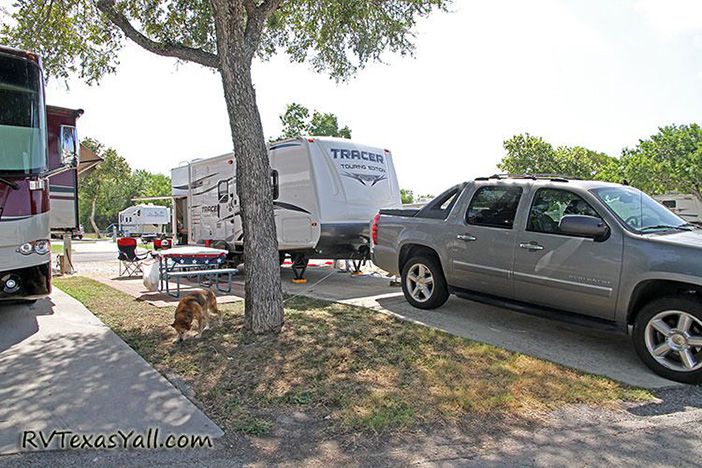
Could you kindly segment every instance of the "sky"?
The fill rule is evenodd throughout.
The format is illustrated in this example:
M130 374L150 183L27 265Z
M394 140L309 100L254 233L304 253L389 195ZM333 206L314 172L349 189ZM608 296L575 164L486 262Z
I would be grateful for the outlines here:
M454 183L494 173L504 151L501 143L516 133L529 132L557 145L579 145L614 155L656 132L661 125L702 121L702 0L455 0L450 13L434 13L418 23L415 57L388 56L383 63L369 66L348 83L337 83L304 64L291 64L284 54L254 65L254 81L266 137L280 134L279 116L291 102L338 115L340 122L352 129L354 141L392 150L400 185L419 194L437 194ZM81 137L92 137L116 149L132 166L166 174L181 162L231 152L232 143L219 75L195 64L179 64L173 59L158 57L129 44L122 51L117 74L105 77L99 86L87 86L75 78L65 83L51 80L47 88L47 103L86 110L78 125Z

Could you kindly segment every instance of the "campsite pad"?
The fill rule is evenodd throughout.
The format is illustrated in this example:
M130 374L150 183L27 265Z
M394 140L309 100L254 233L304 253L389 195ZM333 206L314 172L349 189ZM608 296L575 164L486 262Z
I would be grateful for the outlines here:
M185 279L181 279L180 296L177 298L160 291L150 292L145 288L141 277L116 278L112 278L101 276L95 276L94 279L100 282L132 296L137 299L145 301L154 306L160 308L174 306L178 303L180 299L190 292L203 288L195 282L191 282ZM243 277L239 280L232 282L232 289L231 293L222 293L213 288L218 298L218 303L230 303L243 301ZM176 290L176 283L171 281L172 292ZM226 288L223 282L222 287Z
M336 270L329 266L330 262L312 261L305 275L308 280L306 284L292 284L293 274L288 261L281 269L281 276L283 280L283 292L288 295L303 295L320 299L370 307L377 307L377 299L401 294L400 288L389 288L389 279L377 274L370 274L354 277L350 273ZM159 308L173 306L187 293L203 288L196 283L181 278L181 297L177 298L168 295L164 292L149 292L144 286L141 277L110 277L95 275L96 280ZM218 298L218 303L230 303L242 301L244 296L244 281L243 274L232 277L232 293L222 293L213 288ZM172 290L175 291L176 283L171 281Z

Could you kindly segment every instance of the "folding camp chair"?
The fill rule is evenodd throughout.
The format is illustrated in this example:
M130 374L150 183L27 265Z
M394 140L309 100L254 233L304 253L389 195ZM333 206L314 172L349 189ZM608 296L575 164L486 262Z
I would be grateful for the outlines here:
M140 255L136 253L137 242L135 238L128 237L126 238L120 238L117 240L117 244L119 251L118 258L120 261L119 276L134 276L139 274L143 274L142 265L143 261L147 258L148 253Z

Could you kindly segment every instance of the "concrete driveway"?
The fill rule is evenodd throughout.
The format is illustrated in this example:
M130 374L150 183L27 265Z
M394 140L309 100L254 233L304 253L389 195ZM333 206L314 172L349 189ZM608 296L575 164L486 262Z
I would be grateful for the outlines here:
M221 436L223 432L193 404L80 303L56 289L50 299L42 300L31 306L0 304L0 423L0 455L19 451L20 433L31 430L67 430L84 434L112 433L118 430L144 432L151 428L159 428L162 435L175 434Z
M592 329L558 321L528 315L497 307L453 297L439 309L428 311L413 308L405 300L399 287L389 287L389 279L378 275L354 277L344 273L334 272L329 268L311 268L307 270L308 285L291 284L292 272L288 269L283 269L284 289L288 294L301 294L322 299L369 307L400 318L442 330L453 334L565 365L589 373L606 376L627 384L652 389L683 385L660 377L653 373L638 359L628 336Z

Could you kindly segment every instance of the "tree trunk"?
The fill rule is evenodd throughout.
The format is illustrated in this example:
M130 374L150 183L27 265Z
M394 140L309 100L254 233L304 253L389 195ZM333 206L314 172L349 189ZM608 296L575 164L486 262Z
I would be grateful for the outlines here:
M220 70L229 117L236 163L236 187L240 201L242 225L244 234L245 322L246 329L255 333L278 332L284 319L276 230L274 220L271 174L269 159L251 75L251 60L245 52L240 40L235 39L233 32L218 28L218 39L220 58Z
M96 235L97 238L100 239L101 235L99 230L96 224L95 219L96 212L97 194L93 197L91 209L90 220L93 230Z

